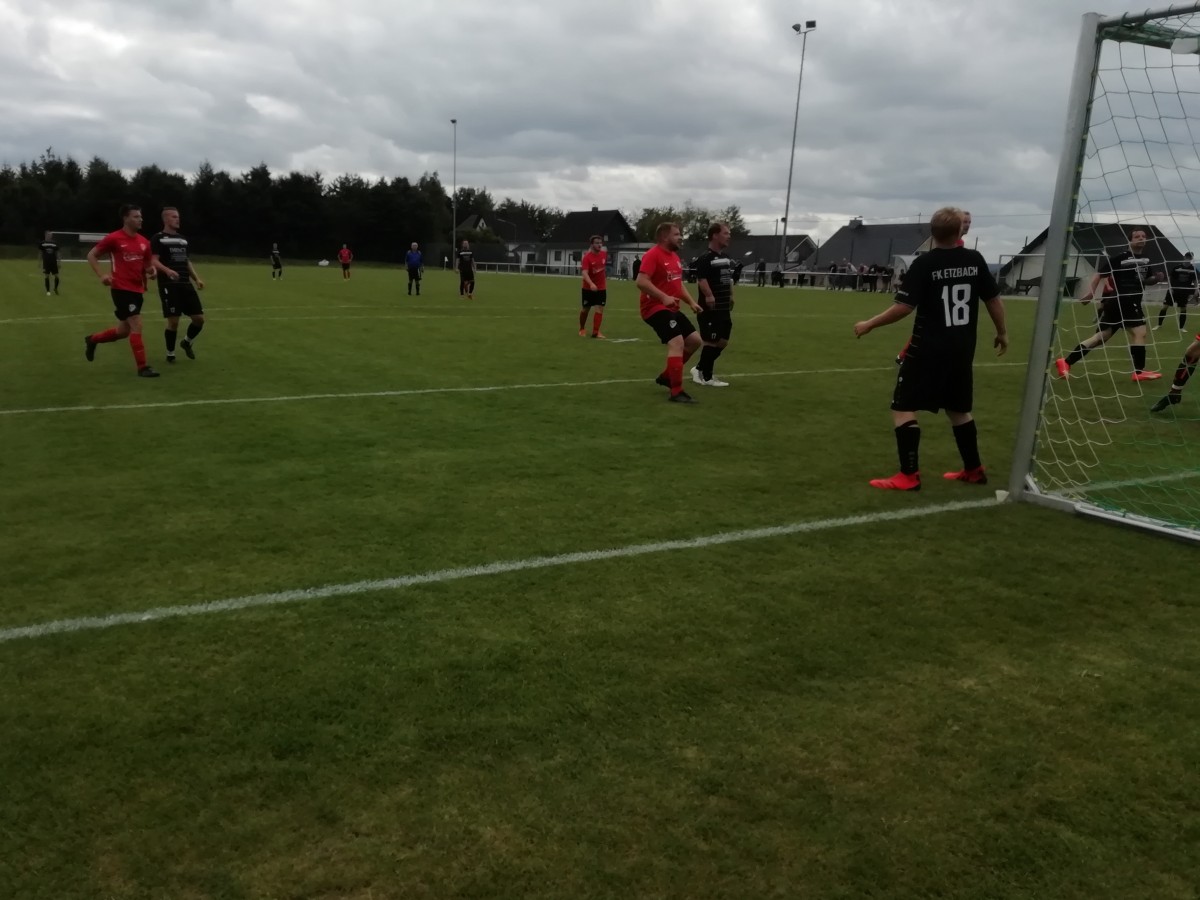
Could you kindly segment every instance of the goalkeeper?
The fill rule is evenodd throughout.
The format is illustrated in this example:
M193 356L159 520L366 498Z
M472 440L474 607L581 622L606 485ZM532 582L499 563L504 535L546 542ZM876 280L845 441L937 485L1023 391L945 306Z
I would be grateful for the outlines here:
M1184 387L1194 372L1200 359L1200 334L1187 349L1184 356L1175 373L1173 382L1168 394L1163 397L1151 408L1151 412L1162 412L1170 406L1178 404L1181 400L1181 394Z

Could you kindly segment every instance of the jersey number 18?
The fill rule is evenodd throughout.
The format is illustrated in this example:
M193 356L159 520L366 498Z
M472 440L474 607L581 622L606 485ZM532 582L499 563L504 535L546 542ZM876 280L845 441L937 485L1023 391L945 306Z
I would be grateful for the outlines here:
M958 284L944 287L942 293L946 327L968 325L970 321L970 308L971 286L967 284Z

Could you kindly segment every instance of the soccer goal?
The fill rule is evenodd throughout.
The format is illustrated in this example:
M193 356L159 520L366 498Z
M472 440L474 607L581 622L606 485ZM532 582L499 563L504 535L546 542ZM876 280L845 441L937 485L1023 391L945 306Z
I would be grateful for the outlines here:
M1118 521L1177 536L1200 540L1200 376L1181 392L1178 403L1154 413L1150 409L1168 393L1187 348L1200 332L1200 311L1192 307L1187 331L1178 326L1178 309L1169 309L1161 327L1156 328L1171 268L1183 279L1192 261L1183 254L1200 250L1200 2L1118 16L1085 15L1072 77L1062 150L1043 259L1022 261L1040 276L1039 299L1009 493L1012 497ZM1145 355L1140 379L1162 374L1159 380L1134 380L1139 363L1136 304L1114 303L1104 258L1129 250L1137 255L1134 268L1144 287ZM1109 292L1105 316L1126 315L1111 340L1077 360L1070 354L1098 330L1098 304L1078 302L1094 284L1097 298ZM1135 230L1146 232L1146 247L1131 250ZM1059 375L1058 359L1073 363L1066 378Z
M91 248L105 236L103 233L94 233L71 231L51 231L50 238L59 246L59 258L61 262L83 262Z

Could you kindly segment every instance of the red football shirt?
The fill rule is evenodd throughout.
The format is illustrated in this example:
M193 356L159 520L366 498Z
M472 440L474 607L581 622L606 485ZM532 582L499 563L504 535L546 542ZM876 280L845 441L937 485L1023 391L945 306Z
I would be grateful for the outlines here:
M654 286L669 296L682 299L683 295L682 267L680 259L677 253L655 246L646 252L642 259L639 275L646 275ZM654 313L668 309L656 298L641 292L639 299L641 317L646 320Z
M140 293L145 293L145 271L151 259L151 249L149 240L140 234L130 235L122 229L108 234L94 246L98 255L109 254L111 261L112 288L116 289Z
M338 253L339 261L343 264L347 264L351 262L353 258L352 252L347 248L342 248Z
M596 290L606 290L606 275L607 251L589 251L582 256L581 269L588 274Z

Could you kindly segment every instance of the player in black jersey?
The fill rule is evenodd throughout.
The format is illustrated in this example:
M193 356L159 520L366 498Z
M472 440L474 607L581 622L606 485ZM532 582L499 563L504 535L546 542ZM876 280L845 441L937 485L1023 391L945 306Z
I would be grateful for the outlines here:
M1001 356L1008 346L1003 303L984 257L977 251L956 245L961 235L963 212L955 207L939 209L930 221L934 248L916 258L904 276L892 307L869 320L856 323L853 330L859 338L876 328L896 322L916 311L912 336L898 373L891 407L900 462L900 472L889 478L871 480L871 486L882 489L920 491L918 410L946 411L963 463L963 470L945 473L946 479L986 485L986 474L979 457L976 425L971 414L973 403L973 362L976 346L980 301L985 304L996 330L993 345Z
M195 359L193 346L205 324L204 312L197 288L202 290L204 285L190 260L188 240L179 232L180 214L175 207L167 207L162 210L163 229L151 239L152 264L163 264L174 277L157 278L159 296L166 325L164 332L168 363L174 363L177 332L181 315L186 315L190 320L185 337L179 344L189 359Z
M1153 270L1150 261L1144 254L1148 232L1137 228L1131 233L1129 247L1100 258L1082 303L1088 303L1095 299L1096 290L1103 285L1113 289L1102 294L1096 334L1079 343L1066 357L1057 359L1055 365L1060 377L1067 378L1071 367L1095 348L1106 343L1120 330L1126 330L1133 367L1132 381L1143 381L1161 378L1161 373L1145 370L1147 326L1143 305L1144 287L1161 280L1161 274Z
M58 295L60 286L58 247L57 243L52 240L52 232L46 230L44 240L39 244L39 248L46 295L50 296L51 290L50 279L52 275L54 280L53 289L54 294Z
M277 243L273 243L270 258L272 269L272 280L279 279L281 280L283 276L283 268L281 256Z
M1163 305L1160 310L1155 330L1161 328L1169 306L1174 306L1178 314L1178 321L1180 332L1185 329L1187 317L1186 308L1189 302L1197 295L1197 277L1192 253L1187 251L1182 261L1168 265L1167 270L1169 289Z
M712 372L716 361L728 344L732 329L734 262L726 252L731 240L731 231L726 223L712 223L708 229L709 245L707 251L694 261L701 309L697 316L699 332L704 343L698 365L691 369L692 380L698 384L715 387L729 386L727 382L717 379Z
M460 279L460 296L464 296L468 299L473 299L475 284L476 267L473 253L467 240L462 240L460 249L457 254L457 262Z

